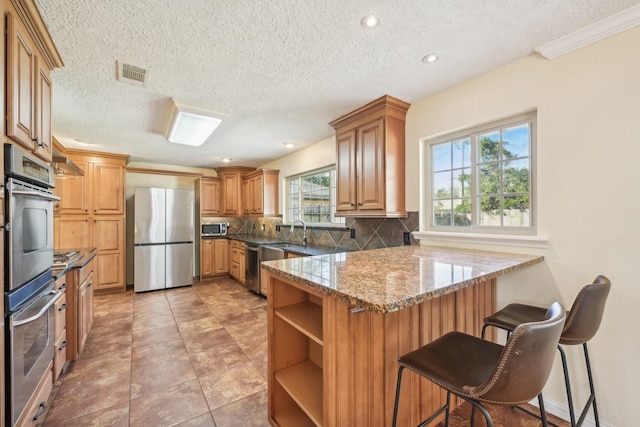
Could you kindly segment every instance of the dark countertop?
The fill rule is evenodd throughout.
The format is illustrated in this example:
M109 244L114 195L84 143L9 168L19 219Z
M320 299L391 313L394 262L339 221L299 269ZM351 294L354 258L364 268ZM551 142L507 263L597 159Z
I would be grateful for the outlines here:
M247 234L227 234L226 238L228 239L240 241L246 243L257 245L263 245L279 243L287 243L282 239L274 237L253 235Z
M80 269L86 266L97 254L96 248L82 248L80 249L71 249L68 251L79 251L79 256L74 262L70 264L65 268L52 268L52 272L53 276L56 280L64 275L68 271L76 269Z

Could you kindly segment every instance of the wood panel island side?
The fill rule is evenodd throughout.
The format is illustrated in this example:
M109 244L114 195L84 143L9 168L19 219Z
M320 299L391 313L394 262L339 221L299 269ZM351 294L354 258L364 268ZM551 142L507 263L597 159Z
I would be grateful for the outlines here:
M269 422L275 426L389 426L392 420L398 357L431 341L450 331L456 330L479 336L483 318L496 310L496 277L544 261L540 256L467 250L423 245L324 255L266 262L262 266L263 287L268 288L268 352ZM445 392L417 375L408 375L403 382L398 425L417 425L444 403Z

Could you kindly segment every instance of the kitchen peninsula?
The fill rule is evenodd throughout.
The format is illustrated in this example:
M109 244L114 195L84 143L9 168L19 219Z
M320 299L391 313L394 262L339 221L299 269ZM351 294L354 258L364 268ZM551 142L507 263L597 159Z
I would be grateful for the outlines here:
M391 248L264 262L262 280L268 282L269 356L269 420L275 426L390 425L393 411L398 357L454 329L479 336L483 318L496 310L496 279L503 274L544 261L540 256L467 250L422 245ZM415 375L409 375L403 385L398 425L417 425L442 404L445 396L439 388Z

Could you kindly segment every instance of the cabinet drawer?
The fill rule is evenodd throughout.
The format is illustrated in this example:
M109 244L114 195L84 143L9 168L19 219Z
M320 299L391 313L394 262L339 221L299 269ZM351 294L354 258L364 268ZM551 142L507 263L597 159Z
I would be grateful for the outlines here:
M35 391L22 414L16 423L16 426L36 426L37 422L42 420L45 410L47 401L52 390L53 384L52 370L48 369Z
M66 336L66 331L63 331L62 336L56 341L55 346L54 363L53 368L54 376L53 380L56 381L60 375L64 366L66 362L66 349L67 345Z
M79 273L79 278L78 283L83 283L86 279L93 271L94 270L94 266L95 258L94 259L82 268Z
M54 305L55 313L55 336L56 342L60 337L64 331L66 326L66 311L67 307L66 302L66 294L63 293L62 297L57 300Z
M235 262L232 262L231 265L231 270L230 272L231 276L237 279L241 278L240 277L240 268L239 263Z

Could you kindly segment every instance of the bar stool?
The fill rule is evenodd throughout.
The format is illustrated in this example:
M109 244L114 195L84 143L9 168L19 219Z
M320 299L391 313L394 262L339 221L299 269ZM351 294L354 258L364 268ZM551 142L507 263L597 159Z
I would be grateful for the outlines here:
M540 404L541 418L545 427L547 423L541 393L552 368L554 355L566 316L564 307L558 302L552 304L540 321L524 323L516 327L504 346L459 332L451 332L399 358L399 365L392 426L396 426L403 368L408 368L448 391L445 405L419 425L424 426L437 418L442 412L446 413L445 426L448 426L451 393L472 404L471 426L474 425L475 408L479 409L483 414L489 427L493 426L490 415L482 403L501 404L511 406L527 402L537 395Z
M600 426L595 397L595 393L587 347L587 343L595 334L599 328L602 319L605 303L610 290L611 284L606 276L598 275L592 283L583 287L578 294L568 314L559 343L565 345L583 345L586 366L590 389L590 395L576 423L574 408L565 352L559 344L558 347L561 357L563 369L571 423L572 427L581 426L590 407L593 407L596 426ZM501 310L485 318L482 333L483 339L487 326L493 326L507 331L507 337L520 323L535 321L544 317L545 312L544 308L521 304L510 304Z

